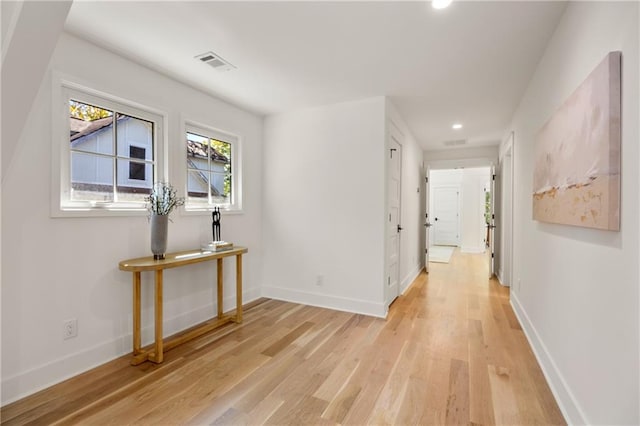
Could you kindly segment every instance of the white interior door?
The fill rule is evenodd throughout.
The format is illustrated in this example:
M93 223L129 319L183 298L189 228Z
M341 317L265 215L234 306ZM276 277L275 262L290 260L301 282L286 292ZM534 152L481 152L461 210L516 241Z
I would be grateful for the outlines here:
M433 187L433 213L434 239L434 245L451 245L455 246L459 245L460 236L459 233L459 225L460 191L459 187L452 186Z
M428 274L429 270L429 258L430 236L430 229L432 226L430 218L430 207L429 203L430 187L430 181L429 177L430 173L430 169L428 165L425 172L426 179L425 177L425 221L424 225L425 235L425 269Z
M401 223L400 225L401 186L402 146L399 141L400 136L391 125L391 128L388 147L389 149L387 157L388 165L388 204L387 208L388 216L386 231L387 255L387 282L386 297L388 307L399 294L400 239Z

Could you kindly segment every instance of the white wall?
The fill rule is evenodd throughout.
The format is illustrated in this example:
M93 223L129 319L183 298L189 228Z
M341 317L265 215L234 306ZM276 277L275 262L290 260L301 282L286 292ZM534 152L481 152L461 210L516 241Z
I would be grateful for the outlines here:
M171 162L170 182L184 181L184 177L176 176L177 159L184 156L184 137L181 133L180 116L243 136L243 214L222 216L222 230L224 238L249 248L244 264L244 296L247 301L259 296L262 241L261 229L262 119L208 96L141 66L71 36L63 35L60 39L10 164L1 171L5 176L2 185L2 396L5 403L131 351L131 274L119 271L117 265L120 260L150 254L149 225L145 216L89 218L49 218L51 164L52 100L52 69L65 73L99 90L166 112ZM196 266L166 271L165 276L165 335L210 317L215 311L213 286L215 275L213 265L201 264ZM177 213L169 227L169 250L190 249L211 238L210 215ZM152 311L150 277L143 273L143 334L145 342L151 339ZM225 264L225 309L234 308L234 263L230 261ZM78 319L78 337L68 340L62 340L62 322L70 318Z
M263 296L380 316L385 316L383 292L385 203L385 98L378 97L369 99L301 110L269 117L265 121L263 200L263 226L265 243L263 277Z
M463 172L462 189L462 207L461 230L461 251L468 253L481 253L485 251L485 246L486 228L484 216L485 200L485 193L484 189L488 186L490 171L488 167L482 168L465 168Z
M2 58L4 61L4 57L9 45L23 5L23 0L18 0L14 1L4 1L0 2L0 39L2 47Z
M515 172L514 255L514 281L511 294L512 302L568 421L575 424L640 424L639 399L639 222L638 125L639 74L638 65L638 3L588 2L570 2L514 116L511 128L515 133L514 167ZM532 187L534 142L536 134L553 113L607 54L617 50L622 51L622 158L621 231L613 232L536 222L532 220Z
M16 3L2 1L1 13L9 15L1 21L8 26L2 30L2 71L1 75L2 95L2 124L1 128L2 146L2 178L4 179L26 122L28 113L31 109L41 83L43 74L46 70L58 37L61 32L72 3L70 0L50 1L20 1Z
M425 221L425 186L423 156L422 151L408 127L393 103L387 99L386 105L387 125L391 122L403 133L402 157L401 222L403 229L401 233L400 248L400 292L404 291L409 286L424 267L425 231L424 225Z

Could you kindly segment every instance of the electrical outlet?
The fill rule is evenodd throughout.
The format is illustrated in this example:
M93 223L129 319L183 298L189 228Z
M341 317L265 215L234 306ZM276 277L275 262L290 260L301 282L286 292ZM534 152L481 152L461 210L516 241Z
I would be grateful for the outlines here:
M77 335L77 319L73 318L68 320L63 321L63 339L65 340L76 337Z
M324 276L322 275L318 275L316 278L316 286L323 286L324 280Z

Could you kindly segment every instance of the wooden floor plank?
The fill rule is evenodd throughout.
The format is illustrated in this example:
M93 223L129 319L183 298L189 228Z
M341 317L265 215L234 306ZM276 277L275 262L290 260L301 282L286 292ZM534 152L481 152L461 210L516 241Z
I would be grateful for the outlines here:
M331 399L327 407L321 416L325 419L331 420L337 423L343 423L345 417L351 408L355 400L358 396L362 388L356 384L345 383L345 385L336 397Z
M392 304L387 320L263 298L245 307L244 324L231 324L166 352L164 364L147 363L130 367L128 355L0 409L2 425L44 424L155 425L160 424L277 425L448 424L566 424L509 302L509 289L488 278L486 255L463 254L456 250L449 264L431 264L430 274L420 273L409 289Z
M449 396L447 402L446 415L445 419L447 424L469 424L469 375L467 362L455 359L451 360L449 387Z
M488 367L489 377L491 385L492 399L494 402L494 412L496 424L524 424L521 419L523 417L518 409L516 398L510 378L510 372L508 368L489 365Z
M482 327L482 322L474 319L469 319L469 387L474 391L470 394L469 407L469 417L471 422L480 425L488 425L495 424L495 420L493 410L493 404L487 366L487 358Z

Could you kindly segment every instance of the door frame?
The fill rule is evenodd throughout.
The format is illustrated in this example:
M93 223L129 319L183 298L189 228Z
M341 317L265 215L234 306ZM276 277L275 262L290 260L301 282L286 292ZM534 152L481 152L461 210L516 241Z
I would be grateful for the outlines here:
M489 278L497 277L497 265L500 266L500 257L503 249L502 244L497 244L497 240L502 235L502 211L498 206L501 202L502 197L501 192L502 188L500 183L501 181L499 174L499 166L495 163L491 165L489 174L490 186L490 218L488 226L489 228Z
M432 184L429 171L434 170L465 168L490 167L497 164L497 159L490 157L475 157L473 158L445 160L433 160L425 159L423 169L424 167L425 174L430 179L425 183L429 188L425 191L427 196L424 203L425 213L431 217L429 194ZM428 252L425 260L428 265ZM424 248L428 251L428 246ZM429 228L425 228L428 232Z
M424 254L425 252L424 264L425 272L429 274L429 258L430 236L430 231L432 226L430 212L430 166L423 163L425 178L425 185L423 205L425 209L424 212Z
M499 281L502 285L511 287L513 289L516 284L513 279L515 250L514 243L514 224L516 219L514 215L514 201L515 187L514 183L515 169L514 155L515 145L515 135L512 130L500 148L498 164L502 172L501 187L502 198L500 208L503 219L501 248L504 265L500 265L499 271L502 270L502 274L497 275ZM508 170L504 170L505 157L510 157Z

